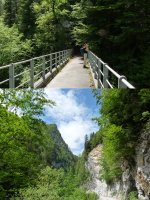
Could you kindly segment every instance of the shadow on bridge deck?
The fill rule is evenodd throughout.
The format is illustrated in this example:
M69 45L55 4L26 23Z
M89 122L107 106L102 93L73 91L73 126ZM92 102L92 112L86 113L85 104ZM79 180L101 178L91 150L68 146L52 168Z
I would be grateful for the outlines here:
M94 84L92 80L92 76L89 68L83 68L83 59L80 57L73 57L60 72L54 77L49 84L47 84L46 88L89 88L94 87Z

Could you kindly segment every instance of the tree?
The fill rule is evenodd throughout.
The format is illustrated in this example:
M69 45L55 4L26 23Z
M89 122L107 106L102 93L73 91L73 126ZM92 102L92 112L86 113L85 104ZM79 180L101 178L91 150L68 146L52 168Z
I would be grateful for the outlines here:
M0 184L0 188L1 198L4 199L14 192L17 189L25 186L29 182L31 181L36 174L39 167L39 160L37 155L32 151L30 151L30 148L33 147L34 143L36 143L36 136L28 127L27 123L23 120L17 116L16 117L13 113L9 113L4 107L0 106L0 162L0 177L1 181Z
M106 1L100 0L93 1L91 0L81 0L74 5L72 15L74 17L74 21L73 36L77 44L81 45L85 41L89 41L91 51L93 51L118 72L127 76L129 80L133 81L135 86L143 88L144 87L149 87L150 83L147 79L150 80L149 75L149 69L147 64L148 60L148 51L150 38L149 37L148 28L150 24L150 9L149 2L145 1L140 1L138 0L129 2L120 0L115 1L113 0ZM143 66L142 70L143 72L141 74L141 65Z
M45 1L43 0L38 3L34 3L34 8L36 15L36 19L37 28L36 33L34 37L36 42L36 47L38 51L47 53L45 52L60 50L70 47L71 43L71 36L70 38L71 30L70 28L71 24L69 14L69 10L70 6L67 2L66 0L60 0L62 1L54 0L47 0Z
M36 21L35 14L33 8L33 2L34 4L35 0L20 0L17 20L18 24L18 27L19 29L23 34L25 38L31 38L29 39L33 38L33 34L34 36L36 26L35 21Z
M25 117L25 116L31 118L36 118L41 115L43 114L44 108L46 105L50 106L54 105L54 102L52 101L47 99L43 89L35 90L30 89L22 90L5 90L5 89L0 91L0 103L5 106L11 110L12 107L16 113L19 112L21 113L19 114Z
M25 189L20 190L20 196L26 199L26 200L35 199L52 200L56 199L59 200L63 199L64 200L71 200L77 199L87 200L85 199L92 200L96 200L98 199L96 194L87 192L83 189L81 187L80 189L78 184L77 183L76 177L69 173L65 173L62 169L58 170L50 168L51 167L47 167L41 171L38 178L36 185L36 187L29 187ZM16 197L13 199L17 200L20 199Z
M4 20L6 25L8 25L10 27L16 22L18 7L19 0L5 0L5 6L4 4L5 13Z
M0 18L0 20L0 60L0 66L1 66L15 62L16 62L23 58L28 58L31 53L31 42L28 40L22 41L22 34L19 33L18 29L14 26L10 28L7 25L6 27ZM8 72L9 74L8 68L6 69L0 70L1 71L0 82L5 80L8 79L9 75ZM19 74L19 72L21 73L20 69L18 66L15 70L16 74ZM0 86L3 87L8 88L8 82Z
M43 113L43 107L46 105L52 106L53 102L49 100L47 100L43 91L34 91L27 89L29 90L1 90L0 93L0 143L0 180L1 178L0 189L1 197L4 198L8 197L14 193L18 189L34 183L34 180L37 175L38 171L46 165L51 164L49 161L51 156L52 156L53 142L52 138L49 133L46 124L37 118Z

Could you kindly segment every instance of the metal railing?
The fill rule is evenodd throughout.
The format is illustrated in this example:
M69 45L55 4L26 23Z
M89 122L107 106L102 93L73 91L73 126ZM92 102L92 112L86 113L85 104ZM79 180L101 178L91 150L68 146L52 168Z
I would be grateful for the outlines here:
M96 83L95 83L97 88L125 88L134 89L135 87L128 82L126 77L122 75L120 75L110 67L109 67L107 63L105 63L93 53L94 52L89 51L88 56L90 64L94 77L93 77Z
M49 54L23 61L9 64L9 65L4 66L0 67L0 87L3 88L27 88L29 87L34 88L38 87L39 83L38 84L39 81L44 83L48 76L52 75L54 71L55 71L62 66L67 62L71 55L72 51L71 49L67 49L69 50L65 50Z

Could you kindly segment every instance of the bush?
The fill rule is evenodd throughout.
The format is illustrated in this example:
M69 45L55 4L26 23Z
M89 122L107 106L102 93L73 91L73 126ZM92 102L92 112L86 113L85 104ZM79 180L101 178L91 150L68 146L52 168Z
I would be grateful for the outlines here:
M18 29L14 26L10 28L4 25L4 24L1 18L0 19L0 66L1 66L15 62L20 61L20 59L24 58L24 59L28 57L30 55L31 51L31 41L29 40L22 41L22 34L19 33ZM4 70L0 70L0 75L1 73L0 80L1 81L8 79L9 75L8 74L8 69L2 69ZM15 74L22 72L22 68L16 68L15 70ZM8 87L6 84L5 87Z
M22 198L26 200L34 200L32 199L39 200L88 200L97 200L97 198L96 194L92 193L87 194L85 190L81 189L78 184L78 182L73 174L69 173L65 173L63 169L53 169L49 167L47 167L43 170L42 170L36 183L36 187L29 187L25 189L20 190L19 197L14 197L10 200L18 200Z
M129 200L138 200L137 195L138 194L134 191L133 191L131 192L130 192L128 196L129 198Z

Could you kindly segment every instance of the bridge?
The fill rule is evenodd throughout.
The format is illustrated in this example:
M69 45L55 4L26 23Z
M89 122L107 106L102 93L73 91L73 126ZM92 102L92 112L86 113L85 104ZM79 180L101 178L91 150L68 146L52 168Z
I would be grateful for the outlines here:
M80 57L72 57L72 50L70 49L65 50L49 54L27 60L22 61L3 66L0 67L0 88L40 88L44 87L57 88L86 88L90 87L99 88L125 88L134 89L134 86L128 82L126 76L120 75L104 62L99 58L91 51L88 52L88 64L87 68L83 68L83 59Z

